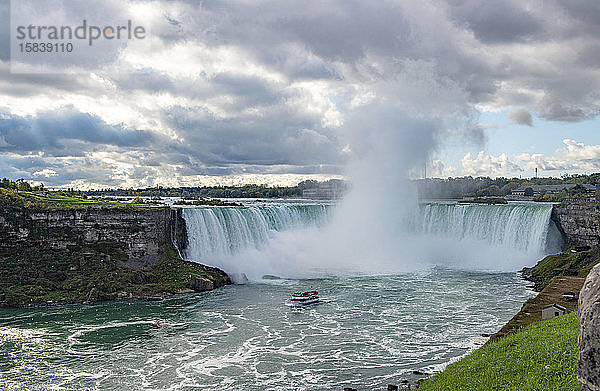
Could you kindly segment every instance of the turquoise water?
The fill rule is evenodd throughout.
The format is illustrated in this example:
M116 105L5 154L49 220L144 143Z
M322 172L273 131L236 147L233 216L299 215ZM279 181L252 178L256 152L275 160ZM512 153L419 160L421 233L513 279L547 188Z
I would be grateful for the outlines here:
M127 301L30 309L0 309L0 389L19 390L333 390L351 386L361 390L382 389L389 383L399 384L402 379L416 381L413 370L435 371L465 354L482 342L481 333L494 333L516 312L531 293L515 273L483 273L435 269L430 271L402 275L311 280L284 280L230 286L206 293L177 296L160 302ZM325 303L298 310L287 306L286 300L292 292L313 287L319 290Z

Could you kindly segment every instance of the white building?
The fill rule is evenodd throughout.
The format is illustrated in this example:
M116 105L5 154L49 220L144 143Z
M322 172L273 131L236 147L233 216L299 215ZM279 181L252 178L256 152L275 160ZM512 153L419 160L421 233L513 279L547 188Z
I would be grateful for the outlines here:
M564 315L566 312L566 308L560 305L556 304L551 304L543 307L542 312L542 320L545 320L550 319L554 317Z

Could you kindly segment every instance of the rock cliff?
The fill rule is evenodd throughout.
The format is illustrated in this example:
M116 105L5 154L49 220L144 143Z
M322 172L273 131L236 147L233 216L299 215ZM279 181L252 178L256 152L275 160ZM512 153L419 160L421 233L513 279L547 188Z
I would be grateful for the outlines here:
M591 247L600 245L600 205L594 204L589 204L585 205L579 204L566 204L564 205L554 205L552 212L552 219L557 225L564 237L566 246L569 247L578 247L582 246Z
M581 327L581 333L579 337L579 347L578 378L582 391L600 391L600 265L596 265L589 274L580 293L579 304L579 320Z
M221 270L181 260L174 244L184 247L187 240L184 221L181 216L181 210L165 208L86 208L51 209L3 207L0 211L0 305L20 305L53 302L80 302L132 297L163 296L173 293L210 290L231 283L229 277Z
M171 217L172 211L167 208L126 209L122 208L90 208L83 209L49 210L41 211L19 210L9 214L0 215L0 248L4 251L26 247L32 247L56 250L72 250L90 244L102 242L111 242L118 245L130 261L146 257L158 257L161 246L172 243L174 232L174 222Z

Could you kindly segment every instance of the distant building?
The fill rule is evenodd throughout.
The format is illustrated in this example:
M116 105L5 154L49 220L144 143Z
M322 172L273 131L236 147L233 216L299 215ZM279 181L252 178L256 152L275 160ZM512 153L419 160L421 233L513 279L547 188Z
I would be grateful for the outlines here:
M562 294L563 299L567 301L573 301L576 299L576 295L574 292L568 291Z
M559 316L564 315L566 312L566 308L560 305L556 304L551 304L543 307L542 312L542 320L546 320Z
M315 184L315 186L307 189L304 189L302 195L303 198L319 200L328 200L341 199L345 195L348 190L348 185L345 181L333 179L325 182L320 182Z
M529 187L533 190L533 196L536 196L542 193L551 194L557 194L564 190L568 190L573 188L577 186L577 184L559 184L557 185L538 185L522 186L512 191L510 195L519 196L526 196L526 192ZM597 189L597 185L584 184L580 186L585 188L587 192L595 192Z

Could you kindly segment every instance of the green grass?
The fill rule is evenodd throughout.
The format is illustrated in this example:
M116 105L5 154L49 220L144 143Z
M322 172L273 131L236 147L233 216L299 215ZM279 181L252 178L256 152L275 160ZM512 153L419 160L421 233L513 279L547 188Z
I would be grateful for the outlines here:
M117 201L111 201L82 197L62 191L51 191L47 190L37 191L28 191L0 188L0 208L26 208L49 209L96 208L106 208L123 207L128 208L141 206L146 204L128 203L124 203Z
M577 340L579 333L579 325L576 312L542 322L535 323L530 326L484 346L456 363L450 365L442 372L425 381L418 387L418 391L449 390L516 390L549 390L564 391L579 390L577 379L577 359L578 355Z
M536 283L536 290L540 290L547 286L552 279L557 275L561 275L582 277L586 277L593 266L600 262L600 247L595 247L589 250L580 251L573 253L569 251L554 255L550 255L541 260L532 269L524 269L524 274L526 278Z

